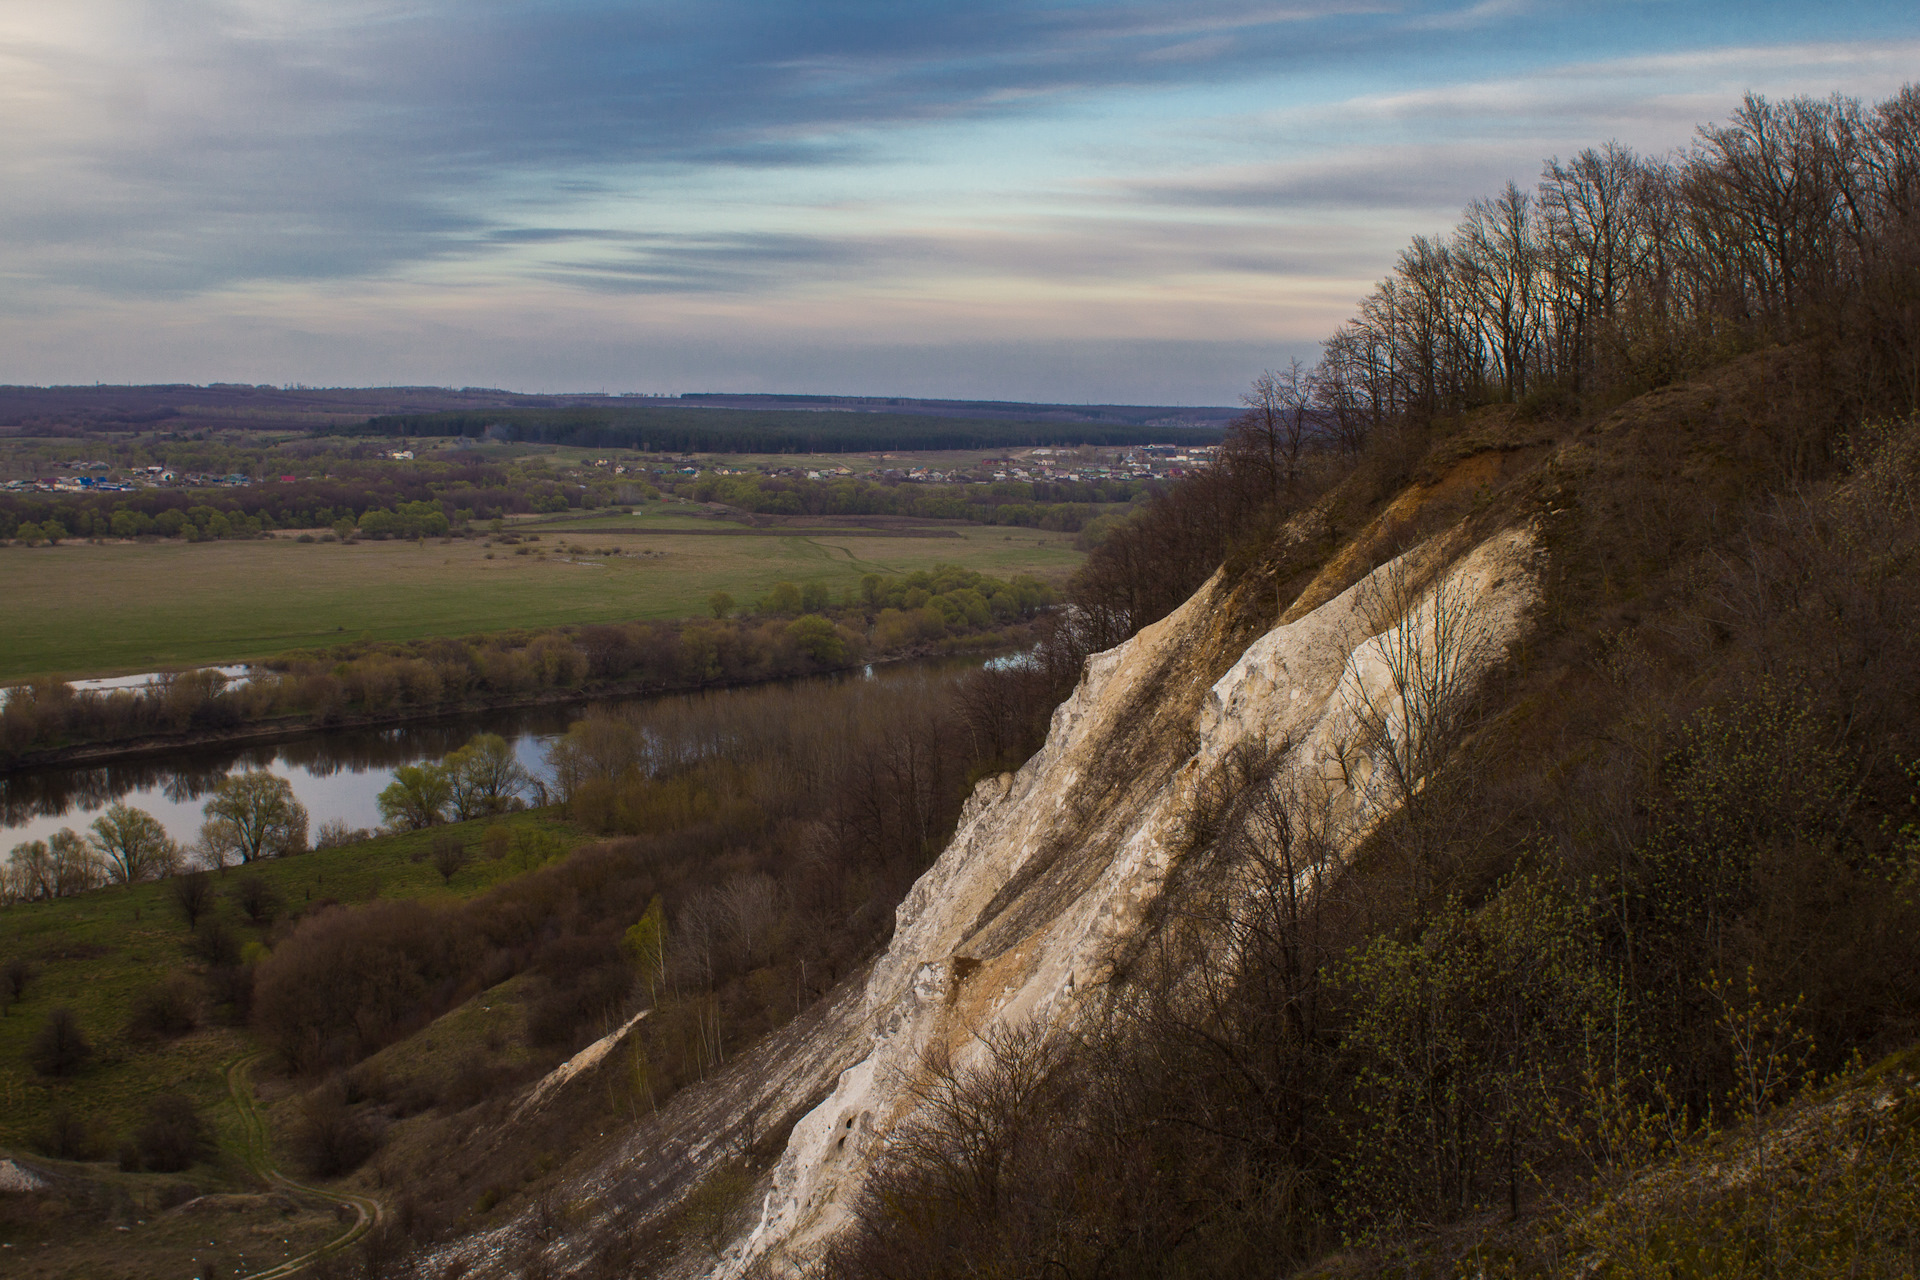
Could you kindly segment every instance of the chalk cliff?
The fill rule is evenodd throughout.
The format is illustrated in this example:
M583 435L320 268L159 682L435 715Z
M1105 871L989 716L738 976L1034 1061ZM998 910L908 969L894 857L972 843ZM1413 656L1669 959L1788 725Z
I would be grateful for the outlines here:
M1433 539L1386 563L1315 608L1304 597L1211 683L1203 674L1219 668L1225 581L1218 575L1180 609L1116 648L1091 658L1075 693L1055 711L1046 745L1019 772L981 781L950 844L898 908L895 938L867 976L856 1043L841 1050L858 1061L841 1073L829 1096L795 1125L755 1226L717 1261L712 1274L731 1277L758 1263L778 1274L794 1270L846 1225L857 1193L892 1130L911 1116L928 1051L939 1046L962 1068L986 1037L1021 1026L1064 1029L1091 1010L1113 966L1139 941L1184 849L1187 825L1203 781L1236 751L1283 752L1287 765L1317 780L1347 848L1416 782L1420 738L1474 688L1524 634L1538 598L1540 550L1529 528L1510 528L1464 548L1458 535Z

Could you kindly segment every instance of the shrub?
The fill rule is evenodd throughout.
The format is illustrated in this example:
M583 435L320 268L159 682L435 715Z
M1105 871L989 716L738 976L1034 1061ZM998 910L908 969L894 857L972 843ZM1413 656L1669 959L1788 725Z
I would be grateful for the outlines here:
M171 905L190 930L194 929L203 917L213 910L215 903L214 887L210 876L203 870L172 878L168 885L168 895Z
M212 1150L211 1131L187 1097L171 1093L157 1096L148 1105L144 1122L135 1132L133 1145L142 1167L150 1172L179 1172L207 1156Z
M233 901L255 926L264 926L271 923L278 913L282 904L277 894L265 880L254 874L241 879L232 893Z
M72 1008L61 1006L51 1011L30 1044L27 1055L28 1062L37 1074L53 1077L70 1077L82 1071L93 1056L93 1050Z
M55 1110L49 1120L47 1126L34 1140L34 1145L43 1154L54 1159L77 1160L91 1160L99 1157L104 1145L96 1128L63 1107Z
M186 1034L199 1026L204 1016L205 996L198 983L187 973L175 973L136 998L128 1023L128 1034L142 1038L171 1038Z
M289 1138L298 1159L309 1172L320 1177L338 1177L356 1169L377 1150L378 1140L370 1124L346 1104L344 1082L337 1076L315 1091L303 1104L300 1118Z
M13 957L0 971L0 1012L12 1004L24 1000L28 988L35 974L34 967L23 957Z
M443 883L450 884L451 879L470 863L471 855L464 843L459 837L443 833L434 837L431 858L434 868L443 876Z
M240 964L241 946L239 938L223 920L210 917L202 920L187 946L190 953L213 967L232 967Z

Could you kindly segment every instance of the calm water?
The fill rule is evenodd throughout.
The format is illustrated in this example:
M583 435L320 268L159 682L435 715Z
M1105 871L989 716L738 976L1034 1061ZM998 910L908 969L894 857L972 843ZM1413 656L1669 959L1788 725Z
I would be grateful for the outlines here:
M376 799L399 766L441 758L479 732L498 733L512 744L519 760L536 779L548 779L547 748L574 722L592 711L684 699L726 698L735 694L725 690L650 699L635 698L487 713L389 728L324 731L280 743L242 748L200 748L118 764L44 769L0 778L0 852L67 827L83 834L97 813L116 800L151 813L184 845L197 837L207 796L229 772L263 768L288 779L311 818L310 834L334 818L360 829L380 825ZM904 665L883 670L880 678L930 668Z

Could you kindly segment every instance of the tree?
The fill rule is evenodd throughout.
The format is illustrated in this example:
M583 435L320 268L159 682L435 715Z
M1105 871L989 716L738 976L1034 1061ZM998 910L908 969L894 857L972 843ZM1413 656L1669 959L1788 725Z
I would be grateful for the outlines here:
M508 809L530 779L504 738L494 734L480 734L447 757L443 764L450 787L452 804L458 819L464 820L501 813Z
M801 588L795 583L784 581L775 584L768 594L760 603L761 612L772 614L793 615L801 613L802 601Z
M44 1076L63 1077L77 1074L91 1059L93 1051L72 1009L63 1005L52 1010L29 1046L27 1056L29 1064L35 1072Z
M71 829L63 828L49 837L48 846L55 897L66 897L98 887L103 881L102 866L91 845Z
M214 893L212 883L207 874L203 871L173 878L169 886L171 902L190 930L214 907Z
M434 838L431 860L435 868L443 877L443 883L450 884L451 878L471 862L471 855L465 843L452 834L442 834Z
M650 998L657 1000L659 988L664 981L666 966L666 924L664 903L657 893L651 899L640 920L626 930L622 942L622 948L633 962L641 978L647 985Z
M376 801L382 817L390 826L407 830L418 830L445 820L445 811L452 795L451 785L446 768L437 762L418 765L404 765L395 770L393 783L382 791Z
M786 628L788 638L813 660L824 665L830 665L844 661L847 652L845 643L830 620L817 614L810 614L794 620Z
M194 848L195 856L208 867L223 871L230 863L241 860L239 832L232 822L222 819L204 822Z
M159 822L146 812L117 802L108 807L92 824L94 848L105 861L112 877L124 884L155 877L171 869L178 856L178 849Z
M258 926L264 926L272 922L281 905L279 897L268 883L258 875L249 875L240 880L232 895L233 900L251 922Z
M11 892L28 901L48 899L54 897L52 863L47 842L38 840L16 844L9 855L9 867L13 883Z
M197 1112L190 1099L178 1094L162 1094L149 1102L144 1121L135 1134L134 1142L141 1166L152 1172L180 1172L213 1151L212 1133L208 1124Z
M1263 371L1241 400L1249 409L1230 424L1226 451L1236 463L1249 467L1266 479L1269 492L1276 494L1299 480L1301 457L1310 435L1313 382L1305 365L1295 358L1284 372Z
M715 619L723 619L729 616L735 609L736 603L733 597L725 591L716 591L709 596L708 605Z
M1509 181L1504 192L1492 201L1474 201L1456 238L1455 259L1459 267L1461 301L1496 364L1502 400L1510 402L1528 391L1531 361L1540 326L1539 301L1540 254L1532 197Z
M0 1013L4 1013L9 1006L24 999L27 990L35 974L34 966L25 958L17 956L9 960L5 966L0 968Z
M229 823L231 831L223 830L242 863L306 851L308 812L294 797L290 782L263 770L251 770L225 778L203 809L210 823Z

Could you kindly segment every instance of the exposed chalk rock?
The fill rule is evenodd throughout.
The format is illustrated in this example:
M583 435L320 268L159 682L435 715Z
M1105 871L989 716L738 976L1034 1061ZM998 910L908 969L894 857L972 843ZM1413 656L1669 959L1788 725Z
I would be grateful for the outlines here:
M794 1127L755 1228L717 1262L713 1274L734 1277L759 1260L778 1272L794 1269L848 1224L853 1203L888 1134L910 1115L927 1050L941 1044L963 1068L982 1036L1035 1023L1052 1030L1068 1026L1141 931L1168 881L1198 784L1238 748L1287 752L1294 767L1315 771L1340 805L1349 844L1397 801L1380 755L1414 750L1436 696L1465 696L1522 636L1538 596L1537 543L1529 530L1498 533L1450 565L1426 565L1418 547L1311 612L1258 638L1205 694L1184 746L1116 790L1109 775L1168 675L1203 634L1223 589L1217 578L1174 613L1116 648L1092 657L1074 694L1054 712L1046 745L1017 772L981 781L949 846L900 904L893 943L870 971L865 994L867 1053L840 1076L831 1094ZM1082 791L1101 778L1109 787L1092 813Z

